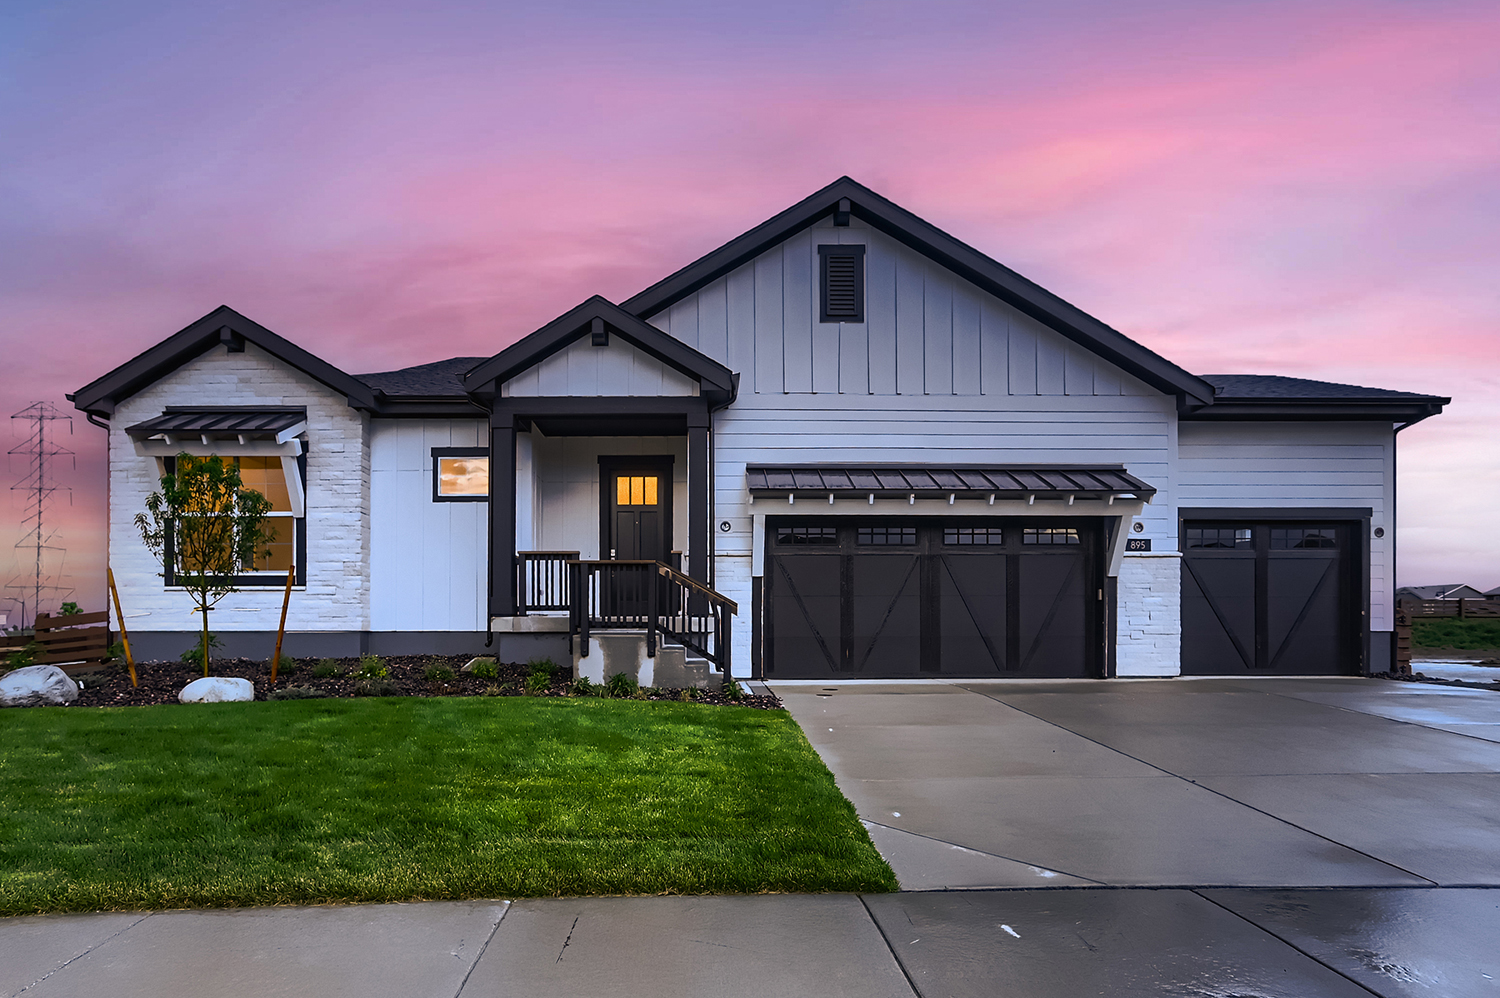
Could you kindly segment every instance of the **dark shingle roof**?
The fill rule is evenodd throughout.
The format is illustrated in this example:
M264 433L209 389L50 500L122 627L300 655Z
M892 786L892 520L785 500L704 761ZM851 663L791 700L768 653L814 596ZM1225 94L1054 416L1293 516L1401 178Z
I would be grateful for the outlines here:
M465 395L462 383L462 375L488 358L482 357L455 357L444 360L393 371L356 375L356 379L389 396L438 397L461 397Z
M1435 396L1273 375L1210 375L1200 376L1216 388L1216 400L1243 399L1266 399L1402 401L1435 400Z

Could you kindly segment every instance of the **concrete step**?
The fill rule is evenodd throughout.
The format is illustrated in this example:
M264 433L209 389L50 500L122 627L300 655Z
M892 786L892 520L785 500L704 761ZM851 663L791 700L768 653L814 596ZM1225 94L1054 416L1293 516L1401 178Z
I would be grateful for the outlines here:
M612 630L590 633L589 656L581 656L581 641L574 638L573 677L585 677L596 683L603 683L611 676L621 673L631 676L643 687L715 689L722 680L707 660L699 658L688 659L686 650L680 645L659 640L655 658L646 656L646 636L644 631Z

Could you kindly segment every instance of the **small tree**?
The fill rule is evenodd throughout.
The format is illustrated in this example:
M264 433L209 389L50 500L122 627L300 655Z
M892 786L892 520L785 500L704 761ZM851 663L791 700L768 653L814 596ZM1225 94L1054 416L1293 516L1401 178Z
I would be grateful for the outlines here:
M272 504L261 493L243 487L237 466L216 456L197 458L184 453L177 456L175 473L160 478L160 490L146 498L146 512L136 514L135 523L147 547L164 567L163 575L188 591L202 617L202 651L204 676L209 674L209 610L226 595L234 591L234 577L253 564L255 557L269 555L268 544L273 536L264 519Z

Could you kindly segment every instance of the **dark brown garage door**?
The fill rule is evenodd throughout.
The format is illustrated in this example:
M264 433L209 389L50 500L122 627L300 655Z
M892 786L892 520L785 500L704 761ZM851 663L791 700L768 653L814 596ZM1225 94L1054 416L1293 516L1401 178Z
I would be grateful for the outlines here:
M1097 529L1091 522L1041 523L1033 521L952 522L923 520L851 522L845 521L769 521L767 529L767 674L778 678L889 677L1076 677L1097 675L1099 598Z
M1190 675L1270 674L1275 675L1349 674L1359 670L1359 632L1354 583L1353 528L1347 523L1324 523L1187 521L1183 528L1182 629L1182 673Z

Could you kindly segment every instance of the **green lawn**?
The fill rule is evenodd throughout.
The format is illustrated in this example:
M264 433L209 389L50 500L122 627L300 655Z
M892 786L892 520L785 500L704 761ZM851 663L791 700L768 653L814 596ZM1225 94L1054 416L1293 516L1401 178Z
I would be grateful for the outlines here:
M1500 649L1500 619L1485 619L1463 620L1454 617L1412 621L1412 640L1414 646L1426 648L1446 648L1477 651Z
M555 895L895 890L895 880L821 761L787 713L736 707L561 698L403 698L147 707L9 709L0 717L0 914L108 909Z

